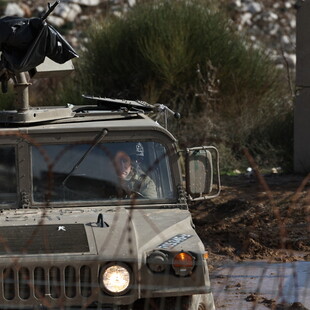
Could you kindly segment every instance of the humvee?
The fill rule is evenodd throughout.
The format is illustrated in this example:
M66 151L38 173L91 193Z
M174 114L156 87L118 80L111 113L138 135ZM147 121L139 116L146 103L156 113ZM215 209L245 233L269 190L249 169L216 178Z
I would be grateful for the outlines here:
M0 231L0 307L7 309L106 309L211 310L215 309L210 283L207 260L208 254L203 243L195 231L189 207L192 202L217 196L220 188L217 150L213 147L197 147L180 151L173 135L152 116L172 111L162 105L151 105L144 102L93 97L85 96L86 104L49 107L30 107L27 100L28 74L19 73L15 82L19 103L14 111L0 111L0 179L0 202L1 206ZM118 163L115 159L119 153L126 154L131 165L143 172L132 189L127 187L120 174L124 160ZM38 66L31 77L42 74ZM143 190L152 184L152 193ZM63 71L51 69L52 74ZM149 182L142 186L147 177ZM185 164L182 171L182 159Z

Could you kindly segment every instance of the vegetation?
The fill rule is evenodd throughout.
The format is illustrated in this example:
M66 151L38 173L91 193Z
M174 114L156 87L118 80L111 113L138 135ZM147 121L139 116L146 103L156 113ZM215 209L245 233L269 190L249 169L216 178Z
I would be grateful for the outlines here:
M248 165L243 158L242 149L247 146L259 164L270 166L282 166L289 169L292 163L292 112L291 101L285 75L281 70L277 69L267 54L262 50L253 48L246 38L235 31L234 26L209 0L175 0L143 1L121 18L113 16L94 23L88 33L88 42L79 62L77 79L66 93L66 98L71 99L77 92L109 97L144 100L151 103L160 102L181 113L183 118L177 123L171 120L172 130L182 145L214 144L220 149L222 156L222 169L229 170Z
M12 87L9 87L7 93L2 93L0 90L0 95L1 109L6 110L12 110L14 107L14 102L15 96Z
M4 7L6 6L8 1L4 0L0 0L0 9L6 8Z

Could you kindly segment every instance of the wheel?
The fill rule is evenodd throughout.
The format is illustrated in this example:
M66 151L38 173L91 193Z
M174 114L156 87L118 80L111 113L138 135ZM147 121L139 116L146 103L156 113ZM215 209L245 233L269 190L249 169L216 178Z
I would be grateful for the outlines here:
M198 294L200 295L196 295L188 296L183 298L182 306L179 310L215 310L214 302L212 294Z

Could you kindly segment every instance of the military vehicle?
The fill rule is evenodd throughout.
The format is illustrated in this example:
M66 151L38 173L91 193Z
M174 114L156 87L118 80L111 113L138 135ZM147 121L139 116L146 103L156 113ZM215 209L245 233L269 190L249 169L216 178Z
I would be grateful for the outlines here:
M150 117L150 113L163 113L171 110L162 105L150 105L146 102L87 97L92 105L55 107L30 107L24 101L16 110L0 112L1 133L0 140L1 176L0 191L1 216L0 235L0 307L12 309L30 308L85 309L207 309L215 309L210 284L205 247L195 231L189 208L190 202L215 197L219 191L217 150L212 147L189 148L183 152L178 150L177 142L170 132ZM118 153L128 154L132 165L144 172L135 187L129 190L120 177L123 162L115 161ZM155 193L143 192L143 183L146 178L151 180ZM26 98L25 76L18 78L21 89L19 99ZM186 164L185 184L181 168L182 153Z
M8 80L13 79L17 99L15 110L0 111L0 201L1 207L0 230L0 308L9 309L106 309L215 310L210 284L205 246L195 231L189 208L192 202L208 199L218 195L220 190L217 148L207 146L178 150L176 138L155 118L163 116L165 125L169 115L179 116L162 104L151 105L145 102L85 96L85 104L48 107L30 107L28 99L28 89L31 79L50 76L62 75L73 70L71 60L59 65L46 58L45 62L26 72L12 71L2 68L0 73L3 91L7 91ZM185 169L181 169L183 161Z

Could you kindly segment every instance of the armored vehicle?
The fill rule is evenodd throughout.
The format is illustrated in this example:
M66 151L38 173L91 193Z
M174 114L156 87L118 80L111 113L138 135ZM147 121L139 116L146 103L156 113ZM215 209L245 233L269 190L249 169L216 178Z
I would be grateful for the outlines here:
M211 198L219 194L218 154L214 147L197 147L180 151L172 134L153 117L163 115L166 124L167 115L173 112L163 105L151 105L144 102L92 97L85 96L85 105L78 106L69 104L63 107L30 107L28 101L28 79L43 76L48 71L52 74L61 74L72 69L69 60L60 69L45 63L28 72L17 72L14 80L17 97L16 110L0 111L0 203L1 207L0 228L0 308L11 309L106 309L215 310L210 284L205 246L195 231L189 208L190 202Z

